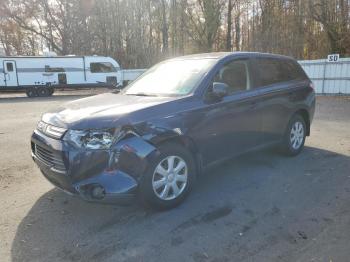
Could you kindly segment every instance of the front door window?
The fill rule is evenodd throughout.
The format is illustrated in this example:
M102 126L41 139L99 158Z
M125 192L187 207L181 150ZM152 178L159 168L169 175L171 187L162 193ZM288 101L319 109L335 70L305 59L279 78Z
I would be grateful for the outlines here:
M225 64L218 72L214 78L215 83L216 82L221 82L225 83L229 86L229 90L228 91L229 95L238 92L249 90L250 88L249 73L248 60L235 60L235 61Z

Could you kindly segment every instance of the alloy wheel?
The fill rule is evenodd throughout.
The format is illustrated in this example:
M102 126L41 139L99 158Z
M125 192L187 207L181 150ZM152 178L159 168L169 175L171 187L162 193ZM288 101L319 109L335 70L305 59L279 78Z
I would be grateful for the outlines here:
M290 141L291 145L294 150L298 150L302 145L304 138L304 127L302 123L298 121L296 121L292 126L290 134Z
M181 195L185 188L187 183L188 177L188 167L185 161L181 157L177 156L169 156L165 158L157 165L153 174L152 183L153 190L157 197L163 200L171 200L176 198Z

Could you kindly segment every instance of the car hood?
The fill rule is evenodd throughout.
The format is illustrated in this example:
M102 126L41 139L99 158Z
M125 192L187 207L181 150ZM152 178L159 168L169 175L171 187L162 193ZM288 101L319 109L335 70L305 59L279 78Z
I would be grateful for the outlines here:
M43 115L42 120L46 123L65 128L76 129L93 129L114 127L118 124L116 122L122 119L126 122L130 121L132 114L147 109L149 109L157 105L175 100L177 98L171 97L153 97L143 96L125 95L110 93L94 96L73 101L65 104L58 108ZM143 119L132 119L140 122Z

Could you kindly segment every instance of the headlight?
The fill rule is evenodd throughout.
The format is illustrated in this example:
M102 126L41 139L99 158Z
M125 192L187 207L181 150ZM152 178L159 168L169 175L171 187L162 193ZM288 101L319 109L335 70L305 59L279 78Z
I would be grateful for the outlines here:
M59 127L54 126L46 123L42 121L39 121L37 125L37 130L51 137L55 138L60 139L67 130L67 129Z
M95 149L109 149L113 142L114 142L114 138L117 131L114 129L109 129L107 130L68 130L64 137L64 140L76 147L78 148Z

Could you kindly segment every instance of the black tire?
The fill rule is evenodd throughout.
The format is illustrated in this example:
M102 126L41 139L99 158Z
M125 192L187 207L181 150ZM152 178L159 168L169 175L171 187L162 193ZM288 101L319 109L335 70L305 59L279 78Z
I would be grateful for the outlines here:
M48 87L39 87L37 93L38 91L38 96L41 97L46 97L50 95L50 91Z
M173 143L163 143L159 148L160 154L153 159L147 169L140 182L139 192L138 196L142 203L153 208L162 210L167 209L173 208L182 203L188 194L191 190L195 182L196 174L196 169L194 159L191 153L187 149L180 145ZM153 188L153 179L155 170L160 163L170 156L175 156L182 160L186 163L187 167L187 181L182 191L176 198L167 200L161 199L156 193ZM168 191L173 190L172 187ZM162 191L162 188L159 190Z
M289 122L283 138L282 145L282 150L285 155L291 156L295 156L299 154L302 150L304 146L306 135L306 126L305 121L301 115L297 114L295 114L290 120ZM298 130L297 126L300 126L301 124L303 132L302 136L299 131L298 133L299 133L297 137L296 136L292 134L292 130ZM295 137L294 141L293 137Z
M37 97L38 95L37 90L34 88L30 88L26 89L26 95L29 97Z

